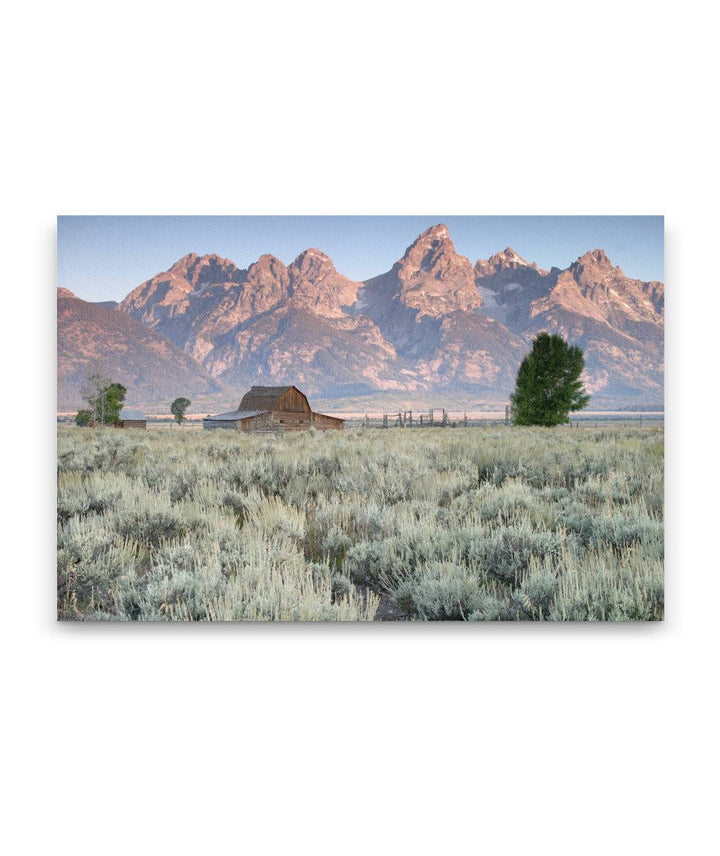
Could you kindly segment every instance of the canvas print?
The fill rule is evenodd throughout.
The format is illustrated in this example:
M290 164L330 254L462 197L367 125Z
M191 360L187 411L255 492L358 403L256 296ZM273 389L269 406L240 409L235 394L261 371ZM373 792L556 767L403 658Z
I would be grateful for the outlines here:
M424 216L386 217L139 217L63 216L58 218L57 358L57 616L68 621L396 621L464 621L655 621L663 619L664 234L662 217Z

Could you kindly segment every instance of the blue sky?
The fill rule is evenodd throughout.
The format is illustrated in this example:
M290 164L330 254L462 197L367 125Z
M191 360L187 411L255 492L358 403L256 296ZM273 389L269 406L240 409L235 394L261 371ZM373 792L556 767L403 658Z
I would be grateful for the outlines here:
M536 261L542 268L565 267L586 251L599 247L630 276L645 280L663 280L664 232L662 216L472 216L414 215L410 216L59 216L58 221L58 285L70 289L79 297L89 301L118 300L147 279L166 269L188 252L220 254L244 269L264 253L272 253L288 264L304 249L315 246L330 256L341 273L358 281L386 272L423 230L440 222L447 224L456 249L474 263L510 245L528 261Z

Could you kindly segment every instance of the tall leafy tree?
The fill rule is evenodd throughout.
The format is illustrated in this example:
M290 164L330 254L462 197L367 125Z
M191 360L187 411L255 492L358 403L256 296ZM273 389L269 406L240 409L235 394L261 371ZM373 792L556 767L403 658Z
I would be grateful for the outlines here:
M567 423L570 413L586 407L591 397L586 392L580 379L584 366L583 351L578 347L569 345L561 336L542 332L533 341L532 351L522 362L518 372L515 391L511 397L513 419L516 425L531 425L552 426Z
M83 398L88 404L91 415L91 421L96 422L103 422L104 412L103 390L111 383L111 379L104 375L96 372L87 376L82 391Z
M105 422L110 423L117 423L122 409L127 391L126 388L119 383L111 383L105 391L106 405L106 412Z
M185 412L187 408L191 403L191 401L184 397L179 397L174 400L171 405L170 410L176 421L180 426L184 420L185 422Z

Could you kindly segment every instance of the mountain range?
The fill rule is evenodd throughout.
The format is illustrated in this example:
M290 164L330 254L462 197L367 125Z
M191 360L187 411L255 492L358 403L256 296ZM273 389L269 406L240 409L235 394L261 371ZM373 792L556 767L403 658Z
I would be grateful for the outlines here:
M183 394L190 396L241 391L254 384L295 384L312 396L332 399L393 393L408 400L437 395L442 402L505 401L512 390L519 365L538 331L557 332L586 352L585 384L596 406L635 406L663 401L664 285L627 277L600 248L587 253L566 268L546 270L526 261L510 247L474 264L456 251L446 226L439 224L423 232L388 271L361 283L345 277L319 248L306 249L288 266L273 255L263 255L245 270L216 255L189 254L135 288L119 303L87 304L60 288L58 298L59 403L75 407L81 377L91 364L103 363L105 371L128 386L128 400L150 403Z

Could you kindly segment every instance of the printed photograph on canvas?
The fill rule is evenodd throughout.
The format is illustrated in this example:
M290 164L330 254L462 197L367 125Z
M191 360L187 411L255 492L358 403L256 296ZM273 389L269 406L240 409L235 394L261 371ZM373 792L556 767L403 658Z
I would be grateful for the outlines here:
M663 527L664 427L664 228L661 216L62 216L58 218L57 358L57 618L64 621L484 622L489 621L617 622L662 620L664 612Z

